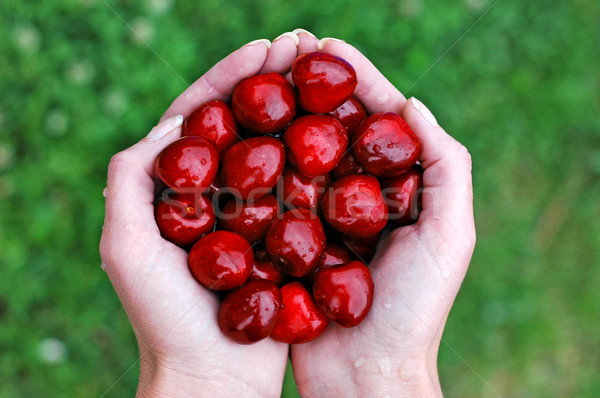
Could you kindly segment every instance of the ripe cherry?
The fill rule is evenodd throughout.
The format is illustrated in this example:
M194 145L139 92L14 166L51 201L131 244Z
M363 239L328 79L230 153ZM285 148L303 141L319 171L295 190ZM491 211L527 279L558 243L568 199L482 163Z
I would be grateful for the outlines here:
M348 100L334 110L327 113L339 120L346 129L349 136L353 136L352 135L358 126L368 115L364 107L360 101L354 97L350 97Z
M330 268L334 266L348 263L353 260L348 253L344 249L337 245L333 243L327 242L324 252L323 256L317 267L306 277L311 287L314 282L316 275L321 269Z
M265 280L253 280L232 291L223 299L220 306L218 318L219 325L222 331L236 342L244 344L250 344L268 337L279 319L282 299L279 289L272 282Z
M332 111L341 105L352 96L357 84L357 77L353 67L343 59L326 53L315 52L299 55L292 65L292 79L298 91L298 102L301 107L312 113L324 113Z
M310 294L302 284L296 281L283 286L281 289L282 301L282 307L279 319L272 332L271 337L281 342L288 344L296 344L305 343L314 340L326 330L329 321L325 315L316 305Z
M276 197L270 194L267 194L253 201L244 201L234 198L225 204L219 214L219 228L228 231L237 233L244 237L251 245L263 241L270 226L277 216L279 212L279 203Z
M189 254L189 267L195 278L204 286L213 290L229 290L243 285L251 273L254 255L251 246L241 235L226 231L215 231L203 237L195 243Z
M182 127L182 136L199 136L204 137L215 143L220 157L234 144L239 140L237 125L230 107L224 101L218 100L213 100L202 105L192 112L184 121Z
M339 162L343 156L348 146L348 135L340 121L331 116L323 115L309 115L294 120L284 133L281 139L285 145L288 157L288 162L294 166L303 176L313 177L329 173Z
M335 179L339 179L346 176L356 174L362 174L365 172L353 156L351 151L348 151L342 158L336 167L333 169L331 173Z
M353 261L349 263L320 270L317 274L313 287L313 294L316 303L330 320L343 327L352 327L357 325L364 319L372 305L374 286L368 267L360 261Z
M413 223L417 220L419 212L421 191L423 187L423 169L418 165L414 165L406 173L382 181L382 193L389 207L389 219L399 225L405 225Z
M327 174L314 177L306 177L301 174L293 167L287 166L284 170L282 177L278 182L277 193L280 199L285 206L290 209L299 208L305 208L316 212L325 192L331 181L331 177Z
M280 286L283 284L285 276L272 262L269 255L266 251L261 249L255 251L254 261L252 271L250 275L249 280L259 280L261 279L268 280L274 283L275 285Z
M325 219L333 228L342 233L354 236L368 236L380 231L386 226L388 208L382 196L379 181L374 177L366 175L350 175L342 178L334 182L327 191L322 202L322 208Z
M166 239L180 246L187 246L191 245L206 234L212 231L215 223L215 214L210 199L205 194L189 195L180 195L178 194L166 195L165 192L155 208L155 219L162 236Z
M416 162L421 152L420 140L401 117L394 113L378 113L367 118L359 125L352 137L352 153L356 160L366 172L379 177L392 177L402 174Z

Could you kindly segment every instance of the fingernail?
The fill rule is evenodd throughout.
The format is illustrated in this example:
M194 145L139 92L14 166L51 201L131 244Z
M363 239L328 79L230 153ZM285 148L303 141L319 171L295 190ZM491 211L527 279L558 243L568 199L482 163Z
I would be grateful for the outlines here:
M295 29L291 32L297 34L304 33L314 38L316 38L316 36L310 32L302 28L299 28Z
M108 194L108 189L109 188L105 187L102 192L103 197L106 198Z
M414 107L421 115L427 122L433 126L439 126L438 122L434 116L426 106L420 101L414 97L411 98Z
M285 32L274 39L273 42L274 42L283 37L288 37L292 39L295 43L297 47L299 43L299 39L297 34L293 32Z
M322 51L325 45L328 41L333 42L338 42L345 43L344 41L336 38L327 37L321 39L318 44L318 49Z
M152 141L158 141L173 131L178 127L182 125L184 119L182 115L176 115L166 119L162 121L149 132L147 138Z
M258 39L245 44L245 46L251 46L257 43L263 43L267 48L268 50L271 46L271 42L267 39Z

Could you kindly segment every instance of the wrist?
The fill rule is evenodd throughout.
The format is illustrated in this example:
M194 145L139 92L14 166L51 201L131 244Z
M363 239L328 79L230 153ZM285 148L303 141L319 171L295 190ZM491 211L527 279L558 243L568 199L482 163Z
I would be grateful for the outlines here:
M233 375L228 374L218 369L204 369L200 371L173 366L166 361L159 361L154 358L141 358L140 363L140 375L136 397L141 398L179 398L203 396L232 396L255 397L279 397L280 390L272 393L254 389L252 385Z

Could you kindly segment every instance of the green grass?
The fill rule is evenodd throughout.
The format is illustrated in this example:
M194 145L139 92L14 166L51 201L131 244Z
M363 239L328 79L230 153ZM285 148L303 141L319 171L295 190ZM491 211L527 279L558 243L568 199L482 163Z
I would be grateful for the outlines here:
M99 397L111 387L107 397L133 396L139 368L126 372L138 357L132 330L105 273L101 271L97 249L103 217L103 190L107 163L112 154L134 143L151 128L177 94L226 54L248 41L262 37L271 38L301 25L319 36L341 37L361 49L399 89L429 105L444 127L471 150L473 160L478 243L470 270L448 321L440 354L440 374L446 397L519 397L596 397L600 387L600 222L600 66L598 62L600 5L596 0L561 2L516 2L502 0L447 53L445 53L491 4L491 0L468 0L457 2L407 0L362 2L358 1L250 2L148 0L142 2L106 0L126 22L140 31L162 60L132 35L127 26L100 0L74 0L35 2L0 1L0 327L0 397ZM40 343L49 337L61 340L67 353L58 363L47 363L40 357ZM288 376L284 396L293 397L293 384Z

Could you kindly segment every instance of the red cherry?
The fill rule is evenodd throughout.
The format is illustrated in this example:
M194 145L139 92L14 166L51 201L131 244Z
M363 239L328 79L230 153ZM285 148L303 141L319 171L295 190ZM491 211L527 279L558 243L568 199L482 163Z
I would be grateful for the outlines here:
M357 85L356 73L351 65L341 58L326 53L314 52L298 56L292 65L292 79L298 91L297 99L301 107L312 113L324 113L332 111L351 97Z
M415 135L406 122L397 114L389 112L376 114L369 117L360 124L352 137L352 153L357 161L367 173L380 177L392 177L402 174L416 162L421 152L421 146L419 138Z
M215 177L217 172L219 161L219 156L215 144L203 137L183 137L166 146L159 154L156 159L154 167L155 175L176 192L186 194L206 191Z
M342 124L332 116L322 115L309 115L294 120L284 133L282 139L287 151L289 163L293 165L303 176L313 177L329 173L339 162L343 156L348 146L348 136Z
M257 250L255 253L253 268L249 278L251 280L268 280L272 282L278 286L282 286L285 276L272 262L268 253L264 250Z
M191 113L184 121L182 128L182 136L202 136L215 143L220 157L235 143L239 140L237 125L230 107L224 101L218 100L213 100L202 105Z
M279 319L282 299L280 291L272 282L264 280L253 280L230 292L221 303L218 318L219 326L223 332L235 341L242 344L249 344L263 339L269 336Z
M276 184L283 171L285 160L285 150L280 140L272 137L254 137L237 143L225 153L221 166L221 175L225 186L237 197L244 199L255 199L268 193Z
M326 330L329 321L325 315L316 305L310 294L302 284L298 281L287 284L281 288L282 302L282 307L279 319L272 332L271 337L281 342L288 344L296 344L305 343L314 340Z
M195 243L189 254L189 267L195 278L204 286L213 290L229 290L243 285L251 273L254 255L251 246L243 237L238 234L226 231L215 231L203 237Z
M356 174L362 174L365 172L356 161L349 150L342 158L336 167L333 169L331 173L335 179L339 179L346 176Z
M234 116L241 125L259 134L273 134L287 127L295 115L295 101L293 88L283 76L277 73L267 73L250 77L243 80L236 86L232 94L232 105Z
M212 231L215 223L215 216L210 199L205 195L182 195L176 194L168 195L166 190L162 197L155 208L155 219L162 236L166 239L180 246L187 246L191 245L206 234Z
M292 276L299 277L307 275L318 265L324 251L326 239L322 224L317 216L307 209L294 209L286 212L271 225L265 239L266 249L275 265L283 272Z
M316 268L309 274L307 276L308 281L311 286L314 282L316 275L321 269L330 268L334 266L349 263L352 259L348 253L344 249L337 245L333 243L327 242L323 256L320 262Z
M334 110L327 113L340 121L347 131L348 135L351 136L362 121L367 117L367 113L364 107L360 101L354 97L350 97L348 100Z
M283 204L289 209L300 208L305 208L316 212L325 192L331 181L331 177L327 174L315 177L306 177L302 175L293 167L287 166L284 170L282 177L279 181L277 191L279 197Z
M318 306L327 316L332 321L343 327L352 327L357 325L364 319L372 305L374 286L368 267L360 261L353 261L347 264L324 269L318 272L313 287L313 295Z
M322 201L322 208L325 219L337 231L354 236L366 236L381 231L387 223L387 205L381 194L380 182L374 177L366 175L351 175L335 181L328 189Z
M415 165L405 173L382 181L382 194L388 204L389 210L389 219L399 225L405 225L413 223L417 220L419 212L419 197L423 184L422 180L423 176L423 171L420 165Z
M356 259L366 263L370 261L376 253L376 249L381 233L382 232L377 232L377 233L363 237L357 236L351 236L340 234L336 236L336 241L343 247L344 247L351 256Z
M270 226L277 216L279 212L279 203L276 197L270 194L267 194L253 201L248 202L244 202L234 198L225 204L219 215L219 227L224 230L237 233L244 237L251 245L263 241Z

